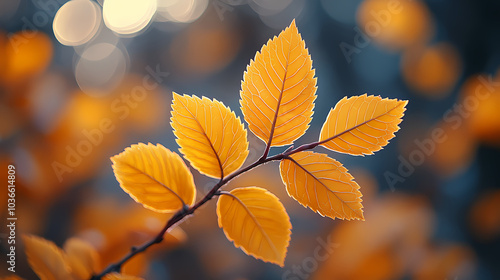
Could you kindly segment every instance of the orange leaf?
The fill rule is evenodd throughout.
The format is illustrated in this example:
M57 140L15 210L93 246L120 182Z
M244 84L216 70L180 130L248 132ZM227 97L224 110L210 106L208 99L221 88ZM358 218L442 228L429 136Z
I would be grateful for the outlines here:
M248 154L248 148L247 133L241 122L230 109L220 102L215 99L212 101L205 97L201 99L195 96L179 95L174 93L172 108L172 114L171 123L179 145L180 151L191 164L195 168L201 173L214 178L221 178L235 171L241 167L245 160Z
M80 279L89 279L93 273L97 271L99 262L99 256L95 248L94 248L88 243L80 239L76 238L70 238L64 244L63 248L67 256L67 260L72 268L73 274L77 276Z
M143 278L135 277L136 276L125 275L117 273L112 273L108 274L101 279L106 280L144 280Z
M354 155L369 155L383 148L399 129L398 125L402 120L407 102L395 99L383 99L379 96L368 96L365 94L361 96L356 96L349 98L345 97L330 111L326 121L323 126L320 133L320 142L325 142L321 145L333 151Z
M234 241L235 247L241 247L244 252L264 261L273 263L283 266L290 238L291 230L291 223L284 207L276 196L264 189L256 187L237 188L230 192L220 196L217 206L217 211L219 227L223 228L225 235L230 241Z
M25 246L25 250L29 264L35 273L39 276L41 280L47 280L74 279L71 273L71 267L66 255L63 251L52 242L40 237L28 235L24 235L23 239Z
M62 250L52 242L36 236L26 235L22 237L26 247L26 252L30 266L41 279L54 280L64 279L71 280L82 280L90 278L96 270L99 259L97 251L89 244L77 238L71 238L66 241L64 247L64 251Z
M364 220L361 199L361 195L358 184L352 180L353 178L342 165L342 164L324 154L316 153L309 151L294 154L280 162L281 177L286 186L288 194L305 207L308 207L323 216L327 216L333 219L337 218L350 220L353 219Z
M244 75L241 92L241 108L250 130L266 143L270 142L271 146L281 146L290 144L304 134L308 128L313 113L316 88L316 78L314 78L315 71L312 67L312 60L293 20L292 24L266 44L250 63Z
M159 144L156 145L139 143L125 149L125 151L111 158L115 175L123 190L129 194L132 198L147 208L159 212L172 212L182 208L184 204L193 205L196 195L196 190L192 174L180 156Z

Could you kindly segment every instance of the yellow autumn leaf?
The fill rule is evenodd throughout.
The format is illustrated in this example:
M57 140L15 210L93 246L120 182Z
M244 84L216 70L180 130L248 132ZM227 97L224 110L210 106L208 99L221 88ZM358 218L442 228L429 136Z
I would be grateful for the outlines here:
M174 92L171 123L179 145L180 151L191 164L195 168L201 173L214 178L222 178L239 169L243 164L248 154L248 148L247 133L239 117L221 102L216 100L211 100L205 97L201 99L196 96L180 95Z
M364 220L359 185L353 181L353 178L342 164L324 154L316 153L309 151L304 151L292 155L284 159L280 163L280 169L281 177L286 187L288 194L296 200L302 205L309 208L323 216L327 216L333 219L337 218L350 220L353 219Z
M73 271L71 272L79 279L87 279L91 277L93 273L97 271L99 262L99 256L95 248L88 243L80 239L76 238L71 238L65 241L63 248L67 256L67 259Z
M304 134L308 128L313 113L316 87L315 71L312 67L312 61L304 42L299 33L294 20L291 25L267 43L249 64L244 74L241 92L241 108L250 130L267 144L272 137L271 146L281 146L290 144Z
M217 206L218 224L223 229L226 236L230 241L234 241L235 247L241 247L245 253L268 262L275 263L283 267L290 238L291 230L291 223L284 207L276 196L262 188L254 187L246 187L232 190L229 194L224 194L220 196Z
M383 99L379 96L369 96L365 95L350 97L351 98L344 97L329 113L326 121L321 129L319 141L324 143L321 145L333 151L354 155L369 155L383 148L399 129L398 125L402 120L406 104L409 102L395 99Z
M98 267L99 258L97 251L89 243L77 238L71 238L66 241L64 245L64 250L61 249L52 242L40 237L29 235L24 235L23 240L25 244L28 261L33 270L42 280L46 279L55 280L63 279L68 280L85 280L91 277Z
M106 275L101 279L106 280L144 280L143 278L135 277L136 276L125 275L117 273L111 273Z
M191 205L195 202L196 190L192 174L180 156L176 153L169 150L160 144L155 145L139 143L125 149L125 151L111 158L115 175L123 190L127 193L135 200L147 208L159 212L173 212L183 207L183 204Z
M64 251L57 246L52 242L40 237L29 235L23 235L23 241L25 245L25 250L29 264L33 270L41 280L57 280L66 279L70 280L75 279L71 273L72 269L70 264Z

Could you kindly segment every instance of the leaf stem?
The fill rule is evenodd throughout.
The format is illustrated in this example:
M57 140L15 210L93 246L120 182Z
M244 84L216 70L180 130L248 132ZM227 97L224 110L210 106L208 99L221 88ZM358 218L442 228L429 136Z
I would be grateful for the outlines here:
M267 154L251 164L234 172L226 177L222 178L203 198L191 207L184 207L177 212L170 218L162 229L154 238L140 246L132 248L128 254L126 255L119 261L110 265L100 273L91 277L90 280L99 280L108 273L117 272L119 273L122 267L125 263L136 255L147 250L150 247L163 241L165 233L166 233L174 226L188 216L194 214L195 211L213 198L213 197L221 194L219 189L238 176L268 162L281 160L288 157L293 154L302 151L311 149L322 143L320 141L308 144L302 145L294 149L291 147L282 153L268 157ZM268 153L270 151L266 149Z

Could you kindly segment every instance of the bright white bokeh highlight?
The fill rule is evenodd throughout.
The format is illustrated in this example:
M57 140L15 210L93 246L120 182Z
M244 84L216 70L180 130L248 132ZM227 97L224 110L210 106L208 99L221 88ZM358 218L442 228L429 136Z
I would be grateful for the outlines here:
M118 34L129 35L137 33L144 29L150 22L153 16L155 15L157 7L157 0L105 0L103 6L103 15L104 21L107 27Z
M101 10L100 6L96 3L90 0L71 0L64 4L57 12L54 18L53 25L53 29L55 37L61 44L69 46L78 46L86 43L92 39L99 29L102 23Z
M156 21L165 22L169 21L174 22L187 23L192 22L199 18L203 14L206 9L208 5L208 0L157 0L157 10Z

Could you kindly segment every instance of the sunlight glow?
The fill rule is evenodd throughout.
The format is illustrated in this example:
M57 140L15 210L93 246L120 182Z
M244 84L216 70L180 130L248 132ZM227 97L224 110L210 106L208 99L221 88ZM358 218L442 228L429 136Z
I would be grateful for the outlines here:
M105 0L103 7L103 13L104 21L107 27L117 33L125 35L135 34L145 28L149 24L157 9L157 0Z
M99 29L102 23L100 6L95 2L88 0L71 0L63 5L56 14L53 23L54 35L60 43L69 46L76 46L84 44L93 38L96 33Z
M185 23L192 22L199 18L203 14L206 9L208 5L208 0L158 0L158 13L156 19L158 21L164 22L168 21Z

